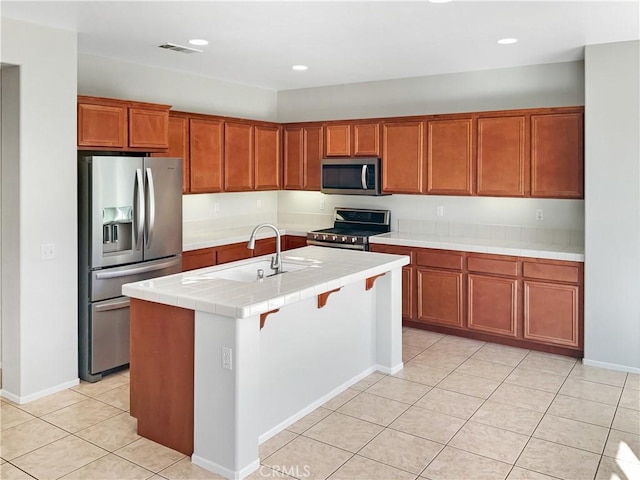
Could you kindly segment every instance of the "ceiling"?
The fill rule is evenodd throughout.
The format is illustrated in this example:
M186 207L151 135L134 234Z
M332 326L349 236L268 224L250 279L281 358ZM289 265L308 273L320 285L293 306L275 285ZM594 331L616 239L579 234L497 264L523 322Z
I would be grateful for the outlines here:
M453 1L449 3L431 3L427 1L257 1L73 1L3 1L1 7L2 16L78 32L78 51L147 65L156 66L239 83L280 90L559 62L583 59L584 45L640 39L640 0L618 1ZM188 39L203 38L210 42L201 53L188 55L158 48L165 41L188 46ZM517 36L519 43L499 46L497 39ZM296 72L290 68L295 64L309 65L308 71Z

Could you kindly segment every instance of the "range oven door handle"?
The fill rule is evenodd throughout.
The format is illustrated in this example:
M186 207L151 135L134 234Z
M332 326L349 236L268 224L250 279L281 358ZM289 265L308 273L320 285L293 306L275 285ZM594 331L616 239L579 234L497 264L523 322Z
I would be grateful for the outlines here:
M365 164L366 165L362 165L361 178L362 189L367 190L367 165Z
M126 298L125 300L120 300L101 304L96 306L95 309L96 312L101 312L115 310L130 307L130 299Z

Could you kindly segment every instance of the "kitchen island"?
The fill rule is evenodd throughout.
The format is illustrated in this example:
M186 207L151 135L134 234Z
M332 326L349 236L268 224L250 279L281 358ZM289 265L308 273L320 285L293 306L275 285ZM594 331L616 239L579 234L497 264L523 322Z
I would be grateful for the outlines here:
M394 373L402 369L401 270L409 261L409 257L309 246L286 252L282 259L286 273L270 276L267 256L126 285L122 292L131 298L131 414L138 419L138 434L192 456L192 463L229 478L242 478L259 468L258 445L372 372ZM264 270L265 278L258 279L258 269Z

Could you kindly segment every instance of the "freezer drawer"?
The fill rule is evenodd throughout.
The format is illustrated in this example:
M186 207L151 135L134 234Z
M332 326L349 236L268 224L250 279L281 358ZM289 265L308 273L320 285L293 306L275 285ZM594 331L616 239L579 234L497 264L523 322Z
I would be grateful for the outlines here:
M89 318L90 340L90 355L89 370L92 375L129 363L129 300L127 296L114 299L92 304Z
M90 272L90 300L94 302L118 297L122 295L122 285L130 283L149 279L173 274L181 272L182 262L182 258L179 254L178 256L147 262L97 270Z

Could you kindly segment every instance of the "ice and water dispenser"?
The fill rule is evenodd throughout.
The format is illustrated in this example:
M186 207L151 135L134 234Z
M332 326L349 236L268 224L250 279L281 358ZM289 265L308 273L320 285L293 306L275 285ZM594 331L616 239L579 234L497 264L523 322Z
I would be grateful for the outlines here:
M133 237L132 233L133 223L133 209L130 205L123 207L111 207L103 208L102 215L103 225L102 229L103 233L103 254L126 251L132 249L132 243Z

